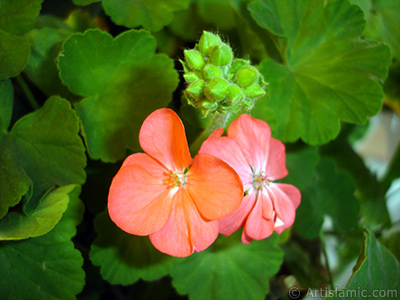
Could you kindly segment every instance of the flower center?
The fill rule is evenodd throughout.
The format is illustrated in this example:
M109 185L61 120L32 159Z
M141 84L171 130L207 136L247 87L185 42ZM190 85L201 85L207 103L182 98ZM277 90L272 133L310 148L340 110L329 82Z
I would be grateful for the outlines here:
M262 189L267 186L269 186L270 182L273 180L266 175L265 175L263 171L260 172L256 173L258 172L253 173L253 188L258 191Z
M163 182L173 188L177 187L179 188L185 185L186 181L186 173L185 175L184 171L176 171L168 170L168 174L166 179Z

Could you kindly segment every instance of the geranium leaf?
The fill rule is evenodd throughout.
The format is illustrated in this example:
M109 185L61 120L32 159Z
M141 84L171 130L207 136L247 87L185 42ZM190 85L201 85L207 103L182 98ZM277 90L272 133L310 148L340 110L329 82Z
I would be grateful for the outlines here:
M218 28L224 30L228 30L237 26L236 13L232 4L232 0L222 0L218 1L212 0L199 0L198 3L198 7L199 15L208 23L212 23ZM223 12L223 17L221 17L221 12Z
M194 300L223 299L246 299L250 300L255 299L263 299L269 290L268 277L273 275L278 271L282 261L283 255L282 251L277 247L278 235L274 234L268 238L260 241L252 241L250 245L245 245L240 242L240 232L238 231L229 237L220 236L212 246L204 251L192 255L180 263L175 265L171 274L173 278L173 284L180 294L189 294L190 299Z
M300 138L310 144L323 144L336 137L339 131L341 121L353 123L364 123L381 109L383 92L378 80L382 81L387 75L387 68L391 61L390 49L381 43L359 39L365 25L362 12L357 5L352 5L347 1L330 1L324 7L324 1L317 0L307 1L296 1L258 0L250 3L248 7L255 21L262 27L269 30L276 35L277 43L282 56L283 64L268 59L261 63L260 70L269 84L271 98L257 101L254 115L267 121L276 137L285 141L294 141Z
M11 81L12 80L3 80L5 81L0 81L0 102L1 106L0 115L0 137L5 133L6 133L11 121L13 104L13 87Z
M89 5L89 4L101 1L102 0L72 0L75 5L84 6Z
M63 85L59 77L57 66L54 62L61 50L62 44L67 37L72 33L67 30L46 27L39 30L35 29L31 31L32 44L30 57L25 69L24 72L32 82L36 85L45 93L49 96L54 95L59 95L68 99L71 100L72 94L65 85Z
M353 269L353 273L345 289L336 291L330 296L324 299L364 299L371 297L378 299L397 299L400 292L400 264L392 254L383 246L377 241L371 232L365 230L364 237L364 241L360 255L356 264Z
M0 60L1 64L0 73L0 80L2 80L19 75L21 73L28 61L30 53L30 46L29 42L25 37L19 36L0 30Z
M68 85L73 92L87 97L76 105L77 110L84 129L88 151L92 158L108 162L120 160L126 155L127 149L135 150L139 148L137 136L142 122L155 109L166 106L172 98L172 93L178 84L178 77L173 65L173 61L163 54L154 54L156 45L153 37L147 31L128 31L114 39L107 33L103 33L98 30L89 30L82 34L72 35L64 44L59 60L60 75L64 83Z
M135 28L141 26L149 30L154 31L160 30L171 22L173 18L173 12L176 11L186 9L189 4L190 0L110 0L103 0L103 6L107 15L109 15L116 24L125 26L129 28Z
M355 188L351 176L345 172L336 170L334 163L325 158L321 158L316 169L314 181L306 188L302 190L302 198L301 203L296 212L296 218L294 226L297 233L303 237L308 238L317 238L324 220L324 216L330 216L336 228L343 233L356 226L358 219L354 216L358 216L360 208L358 200L354 196Z
M33 183L33 195L24 208L25 213L29 213L33 211L39 203L40 199L46 191L55 186L61 186L71 184L84 184L86 177L84 169L86 162L85 150L82 141L78 135L79 129L79 122L75 113L71 108L70 103L66 100L59 97L51 97L46 102L42 108L35 112L25 116L16 122L11 131L11 134L16 144L18 158L25 171L31 179Z
M22 212L16 210L8 213L2 220L0 224L0 240L19 240L43 235L52 230L59 221L67 208L69 200L68 194L77 186L74 185L70 185L61 187L47 194L32 214L26 215Z
M375 0L349 0L354 4L358 4L363 11L367 24L364 34L367 38L371 38L386 42L390 46L394 57L399 58L400 52L400 20L398 16L400 12L400 2L396 0L387 0L383 1Z
M31 184L31 180L19 162L16 156L16 147L14 142L10 136L6 136L1 139L0 146L0 163L1 167L0 178L0 218L3 218L7 213L10 207L14 206L20 202L23 195L27 193ZM3 220L0 224L2 224Z
M304 147L304 148L286 152L286 164L289 175L281 181L297 186L296 187L301 190L307 186L313 181L317 164L319 159L318 152L316 147Z
M41 9L41 4L44 0L21 0L17 1L13 0L2 0L0 3L0 30L2 30L12 34L19 35L23 34L32 28L34 24L36 18L39 14Z
M76 225L81 221L84 207L78 196L81 189L77 188L70 193L70 201L67 209L59 223L55 226L53 230L42 236L21 241L4 241L0 243L0 264L2 267L2 280L0 280L0 298L18 300L41 299L47 299L51 300L62 299L71 300L76 299L75 295L81 291L85 283L85 274L82 268L83 263L83 259L79 251L75 249L71 239L76 233Z
M164 254L155 249L148 237L141 237L128 234L117 227L110 219L107 213L100 213L95 221L95 228L98 236L92 245L90 254L90 258L94 265L101 267L100 271L104 279L113 284L118 284L127 285L132 284L140 278L147 280L153 280L158 279L168 274L171 270L173 262L178 259Z

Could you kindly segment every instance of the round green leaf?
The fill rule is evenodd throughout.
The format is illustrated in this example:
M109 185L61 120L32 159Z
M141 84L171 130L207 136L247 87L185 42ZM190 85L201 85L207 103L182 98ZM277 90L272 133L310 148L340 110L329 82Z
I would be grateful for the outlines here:
M71 34L68 30L45 27L45 28L38 30L32 30L31 35L32 40L31 55L24 71L28 78L45 93L49 96L54 95L59 95L70 100L73 96L66 86L62 84L59 76L57 67L54 62L61 50L62 44L67 37Z
M100 0L73 0L73 2L75 5L84 6L97 2L102 1Z
M27 193L31 185L31 180L23 168L20 164L16 155L16 146L11 136L4 136L0 142L0 164L1 168L0 177L0 219L6 215L10 207L14 206L20 202L23 195ZM0 223L0 228L4 221L3 219Z
M19 35L24 33L32 28L34 24L36 18L39 14L41 9L41 4L43 0L0 0L0 29L12 34L16 34Z
M92 245L90 254L90 258L94 265L101 267L100 271L104 279L113 284L131 285L140 278L147 280L153 280L158 279L166 275L171 271L172 264L178 259L162 253L155 249L148 237L141 237L128 234L117 227L110 219L107 213L100 213L95 221L95 228L98 236Z
M67 208L69 200L68 194L77 186L74 185L70 185L61 187L49 193L41 202L33 213L29 215L25 215L24 213L17 211L9 212L2 220L0 224L0 240L19 240L43 235L52 230L59 221Z
M89 153L92 158L109 162L121 159L126 155L127 149L135 150L139 148L137 136L141 125L145 118L155 109L166 106L172 98L172 93L178 84L178 77L172 60L162 54L154 54L156 45L153 37L147 31L128 31L114 39L107 33L103 33L98 30L90 30L82 34L72 35L64 44L59 60L60 75L64 83L68 85L73 92L87 97L76 105L77 110L82 123Z
M8 33L6 31L0 30L0 80L2 80L19 75L25 67L28 61L30 53L30 44L28 40L24 37Z
M260 70L269 84L271 99L260 99L256 104L254 115L267 121L276 137L285 141L294 141L300 138L310 144L322 144L336 137L339 131L341 121L353 123L365 123L369 117L377 113L382 105L383 91L377 80L383 80L387 74L387 68L391 61L390 49L381 43L359 39L365 24L361 10L347 1L329 1L325 7L324 2L319 0L303 1L256 0L250 3L248 7L255 21L262 27L276 34L284 65L268 59L260 65Z
M76 227L82 218L84 206L78 197L80 190L78 188L70 193L70 201L67 209L59 223L55 226L53 230L42 236L21 241L6 241L0 242L0 264L2 268L2 274L0 282L0 299L27 300L33 300L42 299L55 300L59 299L72 300L76 299L75 295L81 291L85 283L85 274L82 268L83 262L82 254L75 248L71 239L76 233Z
M357 225L360 208L359 201L354 197L355 188L351 177L347 172L335 170L334 163L325 158L321 158L317 166L313 183L306 188L302 190L302 196L301 203L296 212L296 217L294 225L296 232L303 237L308 238L317 238L321 228L325 215L330 216L336 228L343 233L349 230Z
M364 13L365 18L367 22L366 28L364 34L367 38L371 38L386 42L390 47L394 57L399 58L400 52L400 18L398 18L400 11L400 2L396 0L350 0L351 2L360 6Z
M356 264L353 269L353 273L344 290L337 291L325 299L365 299L369 298L374 299L378 299L397 300L400 293L400 264L392 254L383 246L377 241L371 232L365 230L364 237L364 241L360 255Z
M103 6L107 15L109 15L116 24L125 26L131 28L142 26L147 29L153 31L158 31L171 22L173 18L173 12L185 9L188 7L190 0L103 0Z
M19 161L28 175L31 179L33 183L33 194L30 200L23 210L27 213L32 212L38 204L44 193L55 186L61 186L71 184L84 184L86 177L84 169L86 165L85 149L79 134L79 123L75 111L71 109L70 103L66 100L59 97L51 97L46 102L42 108L18 120L11 130L11 134L15 140Z
M237 232L229 237L220 236L212 246L204 251L192 255L181 262L175 265L171 274L173 278L173 284L180 294L189 294L190 299L194 300L225 299L235 300L238 299L256 300L264 299L269 290L268 277L273 275L278 271L282 261L283 255L281 249L276 245L279 239L277 234L274 234L268 238L260 241L252 241L250 245L245 245L240 242L240 232Z
M13 87L11 81L12 80L3 80L5 81L0 81L0 103L1 107L0 114L0 136L2 136L7 130L10 124L12 115L13 103Z

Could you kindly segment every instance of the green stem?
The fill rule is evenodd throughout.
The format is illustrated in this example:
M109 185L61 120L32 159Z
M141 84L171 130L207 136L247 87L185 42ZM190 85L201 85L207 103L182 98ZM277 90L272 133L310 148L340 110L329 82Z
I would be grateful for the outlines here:
M326 249L326 245L324 237L322 233L320 235L320 239L321 243L322 251L324 257L326 268L328 275L328 280L330 287L328 288L332 289L334 286L333 278L332 273L330 267L329 261Z
M220 128L224 128L227 123L229 119L229 114L216 114L205 129L203 131L190 146L190 151L193 155L197 154L202 144L210 135L215 129Z
M34 110L38 110L40 107L40 106L33 95L25 81L22 77L21 75L20 75L16 77L17 82L18 82L26 96L28 100L28 101L33 108Z

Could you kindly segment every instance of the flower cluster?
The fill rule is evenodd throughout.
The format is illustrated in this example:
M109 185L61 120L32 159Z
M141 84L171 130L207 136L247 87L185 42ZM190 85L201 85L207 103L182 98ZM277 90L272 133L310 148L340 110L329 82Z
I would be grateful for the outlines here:
M203 144L199 153L192 159L190 155L183 125L176 113L169 109L159 109L151 114L144 122L139 133L139 142L145 153L134 153L127 158L113 180L109 191L108 206L109 214L114 223L123 230L134 235L149 236L152 243L158 250L170 255L183 257L204 250L212 244L220 233L228 236L243 226L242 243L249 243L253 239L264 239L274 231L280 233L293 223L296 209L300 202L300 192L292 185L273 182L287 175L284 144L271 137L270 129L265 122L244 114L231 123L226 137L222 137L223 129L219 127Z
M204 115L211 113L237 113L242 109L251 110L256 100L266 94L265 89L266 83L258 69L251 65L249 60L240 59L234 58L232 50L229 45L223 42L219 36L206 31L204 31L198 43L193 49L184 51L185 61L181 61L185 72L184 76L185 80L188 85L184 93L188 103L198 108L201 108Z

